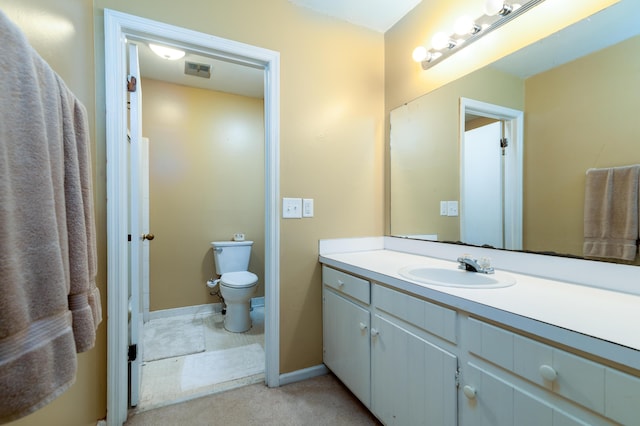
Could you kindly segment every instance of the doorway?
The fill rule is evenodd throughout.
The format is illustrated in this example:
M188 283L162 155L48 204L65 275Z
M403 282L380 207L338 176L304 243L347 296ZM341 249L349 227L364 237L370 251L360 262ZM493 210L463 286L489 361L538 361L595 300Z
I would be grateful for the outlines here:
M150 273L139 289L141 302L132 306L132 312L137 306L144 317L136 345L141 374L131 378L130 404L138 412L248 384L264 382L264 141L263 70L232 64L186 51L182 58L169 60L154 54L147 43L129 38L130 53L135 45L140 67L136 91L141 97L142 134L151 140L148 151L149 164L148 173L142 172L140 181L149 180L148 211L151 226L143 226L143 233L153 233L154 240L142 243L149 248L148 262ZM210 241L229 240L239 231L253 242L249 270L259 276L251 312L253 326L244 333L229 333L223 326L225 317L218 290L209 288L204 284L216 278ZM185 66L194 62L211 69L211 76L203 78L184 73ZM234 89L225 76L244 82L242 91ZM130 198L131 207L146 197L142 195ZM137 107L130 101L130 112Z
M518 250L522 249L523 128L524 112L517 110L461 97L460 104L460 237L461 241L476 245L491 245L492 247ZM473 130L469 130L468 123L472 120L485 122Z
M136 355L129 352L128 343L128 293L130 261L128 235L128 216L130 208L128 197L127 137L126 44L127 36L146 41L159 41L170 46L185 47L192 51L264 70L265 158L265 269L264 273L265 295L265 380L269 387L279 386L279 208L279 54L276 52L110 10L105 9L105 73L106 105L107 173L108 319L108 376L107 405L109 425L121 425L127 418L128 355Z

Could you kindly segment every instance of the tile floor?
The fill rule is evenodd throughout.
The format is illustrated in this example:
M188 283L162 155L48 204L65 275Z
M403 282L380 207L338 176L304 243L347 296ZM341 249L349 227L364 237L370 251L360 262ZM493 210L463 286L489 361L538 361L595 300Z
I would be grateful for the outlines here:
M134 411L139 412L203 396L249 384L264 382L264 307L254 307L251 313L253 327L245 333L232 333L225 330L223 326L224 317L220 312L192 314L188 317L201 316L203 321L194 321L195 326L202 326L205 344L205 352L143 362L140 401Z

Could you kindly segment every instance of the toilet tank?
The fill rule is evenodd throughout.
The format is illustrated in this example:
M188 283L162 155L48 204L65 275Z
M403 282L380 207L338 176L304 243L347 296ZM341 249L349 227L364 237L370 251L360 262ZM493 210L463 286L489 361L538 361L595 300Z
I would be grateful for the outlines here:
M219 275L229 272L247 271L248 268L253 241L220 241L216 242L210 242L213 249L216 273Z

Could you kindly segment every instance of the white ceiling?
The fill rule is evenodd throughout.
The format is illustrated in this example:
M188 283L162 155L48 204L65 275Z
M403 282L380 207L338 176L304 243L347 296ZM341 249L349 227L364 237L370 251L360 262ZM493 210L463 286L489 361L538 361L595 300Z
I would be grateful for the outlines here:
M389 29L423 0L289 0L291 3L308 8L316 12L336 18L383 33Z
M263 98L264 92L264 81L263 70L236 64L230 62L194 54L189 52L182 59L173 61L164 59L153 53L145 42L136 42L138 46L141 75L146 78L150 78L182 85L236 94L250 97ZM184 74L185 61L211 65L211 77L207 79Z

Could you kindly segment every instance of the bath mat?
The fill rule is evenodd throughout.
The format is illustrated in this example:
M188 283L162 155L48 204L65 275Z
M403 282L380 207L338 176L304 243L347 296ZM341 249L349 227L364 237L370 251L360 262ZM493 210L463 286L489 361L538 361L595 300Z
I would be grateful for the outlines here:
M265 364L265 357L264 350L258 343L224 350L212 351L191 355L185 357L181 378L181 387L183 391L195 389L220 383L264 372Z
M194 317L190 315L176 317L155 319L148 322L144 325L143 356L144 361L151 361L180 356L202 352L205 350L205 345L203 321L201 317Z

